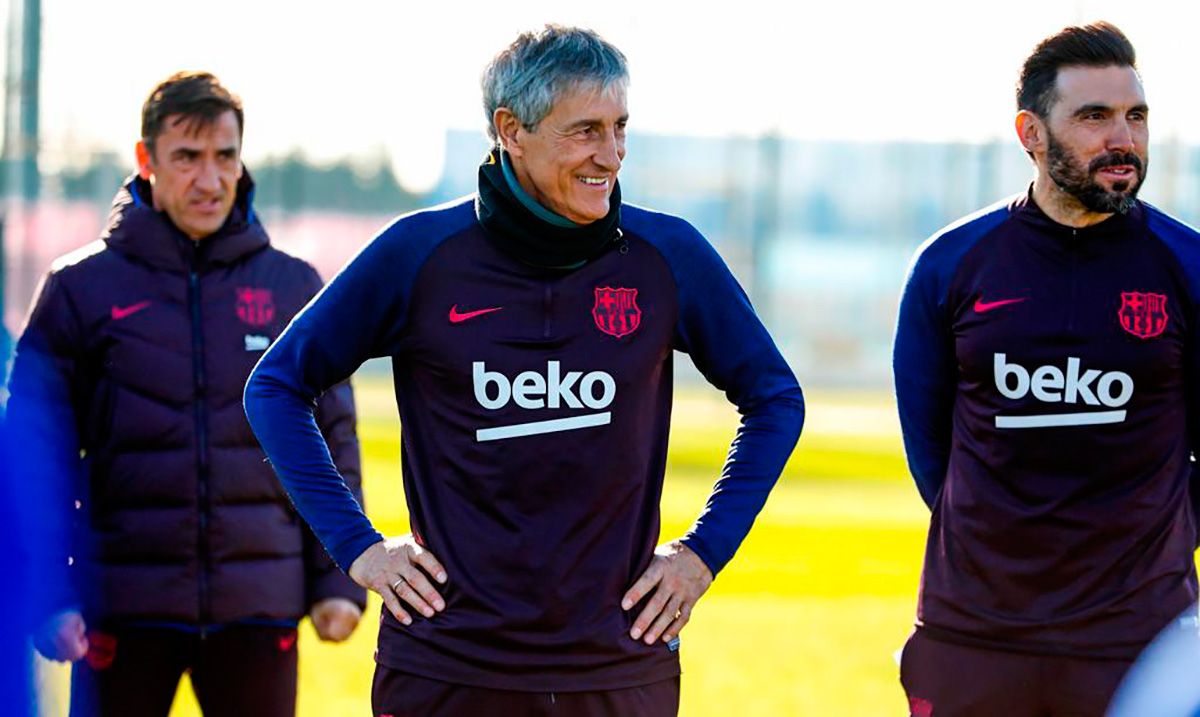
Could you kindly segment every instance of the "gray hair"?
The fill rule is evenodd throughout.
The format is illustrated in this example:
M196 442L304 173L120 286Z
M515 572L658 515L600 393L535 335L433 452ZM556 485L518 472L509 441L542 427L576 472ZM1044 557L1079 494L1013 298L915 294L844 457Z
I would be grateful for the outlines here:
M536 131L538 125L551 111L556 101L567 91L583 86L593 86L603 90L623 89L628 82L627 60L620 51L593 31L581 28L547 25L542 31L522 33L512 44L492 59L483 72L481 82L488 137L498 146L499 140L493 120L495 111L502 107L508 108L525 129Z

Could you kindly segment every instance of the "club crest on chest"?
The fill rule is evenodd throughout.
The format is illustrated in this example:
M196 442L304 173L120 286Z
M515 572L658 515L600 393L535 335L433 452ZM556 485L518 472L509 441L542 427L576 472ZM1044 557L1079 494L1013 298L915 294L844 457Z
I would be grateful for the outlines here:
M642 313L637 303L638 288L595 287L594 292L595 298L592 313L595 325L600 331L613 337L620 338L634 333L640 325Z
M1121 327L1127 332L1141 339L1153 338L1162 334L1165 330L1168 323L1167 304L1167 296L1163 294L1140 292L1121 292L1122 304L1118 314Z
M259 327L265 326L271 323L275 316L275 309L272 290L266 288L238 287L236 291L237 299L236 310L238 318L244 323L250 326Z

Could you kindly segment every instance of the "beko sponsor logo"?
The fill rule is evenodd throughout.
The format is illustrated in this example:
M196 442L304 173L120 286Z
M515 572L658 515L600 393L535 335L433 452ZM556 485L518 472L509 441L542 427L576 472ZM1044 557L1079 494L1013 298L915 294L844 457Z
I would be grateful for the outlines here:
M563 371L559 361L548 361L544 374L534 371L524 371L511 380L501 372L487 370L484 362L472 362L472 379L475 398L479 405L488 410L498 410L512 403L520 408L528 410L568 408L577 409L587 408L597 412L563 418L529 422L476 430L477 441L482 442L601 426L611 423L611 412L601 410L611 405L616 395L616 382L609 373L602 371Z
M1006 398L1017 400L1031 394L1040 402L1104 407L1118 409L1128 403L1134 392L1134 381L1129 374L1119 371L1104 372L1096 369L1082 369L1080 358L1067 357L1065 370L1053 365L1044 365L1030 371L1018 363L1010 363L1005 353L995 353L994 358L994 376L996 388ZM1032 415L1010 416L997 415L995 419L996 428L1027 428L1107 424L1124 422L1127 412L1123 410L1066 412Z

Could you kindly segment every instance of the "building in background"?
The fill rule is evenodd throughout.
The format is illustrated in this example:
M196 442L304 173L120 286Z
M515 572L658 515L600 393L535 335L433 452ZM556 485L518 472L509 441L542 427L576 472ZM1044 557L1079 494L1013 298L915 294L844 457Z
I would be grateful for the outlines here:
M889 386L889 352L898 292L914 248L940 227L959 216L1024 190L1031 178L1030 163L1015 142L969 143L824 142L768 137L705 138L634 133L628 139L628 155L620 178L626 199L690 218L716 246L748 291L791 365L807 384L881 389ZM382 159L314 166L295 155L250 166L261 188L256 199L278 245L314 263L328 279L395 215L420 205L452 199L475 191L477 167L488 147L483 132L451 131L446 135L445 175L427 196L405 192ZM104 154L85 167L44 178L42 196L8 240L9 308L4 318L11 331L21 322L36 281L52 258L96 238L119 177L129 171L115 155ZM1200 149L1168 142L1158 153L1143 198L1194 224L1200 219Z

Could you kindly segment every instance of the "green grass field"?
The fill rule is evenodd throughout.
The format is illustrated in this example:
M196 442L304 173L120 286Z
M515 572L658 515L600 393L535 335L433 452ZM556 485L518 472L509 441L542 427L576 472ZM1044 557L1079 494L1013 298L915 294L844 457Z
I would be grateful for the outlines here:
M682 637L683 715L893 715L905 712L893 655L910 631L927 514L907 476L892 407L883 395L809 394L809 420L799 447L745 545L700 603ZM677 398L668 474L662 507L664 540L682 534L702 507L736 427L736 415L717 393L696 389ZM306 623L301 636L299 715L306 717L369 715L369 694L379 601L375 600L351 642L339 646L321 644ZM375 379L357 382L368 511L383 533L407 532L407 518L399 477L399 431L389 382ZM65 669L53 666L45 671L50 715L65 714ZM199 715L189 685L180 689L172 716Z

